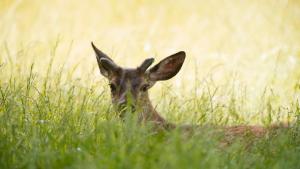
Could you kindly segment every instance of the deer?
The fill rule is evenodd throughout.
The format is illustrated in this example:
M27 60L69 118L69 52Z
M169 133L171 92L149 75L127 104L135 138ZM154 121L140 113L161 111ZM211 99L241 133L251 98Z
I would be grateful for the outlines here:
M155 65L150 67L154 61L154 58L146 58L137 68L123 68L117 65L111 58L96 47L92 41L91 44L96 55L96 59L101 73L104 77L108 79L111 95L112 104L120 114L120 118L124 117L124 108L129 107L134 111L139 113L138 116L139 121L152 122L156 127L170 130L179 127L174 124L167 121L155 110L149 98L148 92L150 88L154 86L156 82L168 80L175 76L181 69L186 57L186 53L184 51L180 51L165 58ZM267 127L256 125L241 125L220 127L227 137L238 136L244 135L246 133L250 133L256 137L260 137L266 134L269 129L276 129L282 126L286 128L286 124L278 124ZM189 130L194 127L184 125L186 126L178 126L185 130Z
M92 46L96 55L97 62L101 73L104 77L108 79L113 107L115 107L120 114L120 117L124 117L124 108L129 107L134 111L140 111L138 117L138 121L149 121L158 126L166 129L170 129L175 128L175 125L166 121L154 108L149 98L148 91L158 81L168 80L173 77L178 73L182 66L186 55L184 51L178 52L164 59L154 66L152 68L148 69L154 61L154 58L149 58L144 60L141 65L136 68L123 68L119 66L107 55L98 49L92 42Z

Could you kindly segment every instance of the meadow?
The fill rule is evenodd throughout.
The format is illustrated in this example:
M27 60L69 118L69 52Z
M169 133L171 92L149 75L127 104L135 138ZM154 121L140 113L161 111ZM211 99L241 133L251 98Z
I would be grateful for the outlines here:
M300 4L299 0L243 0L226 1L222 0L185 0L167 1L129 0L124 1L110 0L71 1L49 0L0 0L0 168L126 168L180 168L270 168L275 169L279 168L300 169L300 163ZM91 46L91 41L123 67L135 67L148 57L154 57L156 62L165 57L182 50L187 54L186 61L177 76L167 81L158 83L149 91L152 102L160 114L169 121L179 125L187 124L201 126L203 128L188 136L177 130L169 131L153 131L150 124L138 124L135 114L126 116L125 120L119 119L111 105L108 81L100 75L95 56ZM224 136L214 131L214 126L255 125L267 126L286 122L291 127L268 134L261 138L256 138L251 135L234 139L231 144L224 147L219 146Z

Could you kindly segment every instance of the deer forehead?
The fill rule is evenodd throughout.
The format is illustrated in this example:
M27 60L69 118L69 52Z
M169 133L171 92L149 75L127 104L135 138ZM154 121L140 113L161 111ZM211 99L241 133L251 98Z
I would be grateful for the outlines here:
M130 87L130 86L134 88L139 86L144 80L144 74L142 74L136 69L122 69L122 71L117 75L116 75L112 78L112 82L116 84L117 85L122 86L126 88L126 87Z

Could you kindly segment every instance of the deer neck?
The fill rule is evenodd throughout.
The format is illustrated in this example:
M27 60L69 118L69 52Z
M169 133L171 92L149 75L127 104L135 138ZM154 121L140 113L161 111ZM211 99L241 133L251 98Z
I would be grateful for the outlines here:
M142 97L140 104L140 107L142 112L141 113L142 118L144 119L148 119L156 115L158 115L159 116L157 112L152 105L151 101L150 101L148 93L144 93L146 94Z
M167 122L164 118L160 116L158 112L156 111L151 102L149 98L148 92L147 94L146 92L142 100L141 101L141 107L142 113L141 111L139 119L142 121L149 121L154 122L154 123L164 127L165 128L170 128L170 127L174 128L176 126L172 124Z

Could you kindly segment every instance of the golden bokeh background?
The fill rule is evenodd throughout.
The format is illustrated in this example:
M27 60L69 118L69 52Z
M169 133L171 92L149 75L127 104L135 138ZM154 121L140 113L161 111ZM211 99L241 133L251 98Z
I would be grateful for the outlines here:
M281 105L288 103L295 99L299 98L300 62L300 0L234 0L230 1L222 0L168 0L164 1L156 0L128 0L124 1L112 0L91 0L87 1L75 0L70 1L66 0L0 0L0 49L2 69L2 79L14 72L28 72L31 64L35 62L35 71L39 74L43 74L51 58L55 57L53 71L64 63L66 71L76 69L73 78L84 78L88 73L90 78L103 79L98 73L95 57L89 42L93 41L102 50L109 55L119 64L128 67L134 67L141 63L146 57L154 57L157 63L162 58L181 50L186 51L187 55L186 61L180 73L172 81L164 82L181 95L186 95L196 87L196 93L201 92L207 88L216 88L224 86L231 86L241 93L246 93L249 102L259 105L259 99L265 91L273 94ZM217 99L222 99L226 92L222 92ZM203 90L197 90L201 85ZM158 87L157 92L162 91Z

